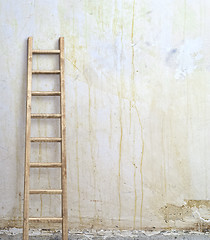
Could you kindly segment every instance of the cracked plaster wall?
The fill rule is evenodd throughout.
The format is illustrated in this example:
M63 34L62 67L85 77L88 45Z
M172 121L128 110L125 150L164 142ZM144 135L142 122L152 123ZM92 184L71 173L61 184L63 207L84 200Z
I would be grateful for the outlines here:
M197 1L181 0L107 0L92 1L88 0L36 0L22 1L7 0L0 2L0 71L1 96L0 109L1 114L0 155L0 227L20 227L22 223L23 198L24 156L27 51L27 37L34 36L33 47L39 49L58 48L57 41L60 35L65 37L66 118L67 126L68 201L70 228L139 229L181 229L206 230L209 226L209 170L210 93L210 37L208 16L210 11L210 2L206 0ZM30 206L30 213L34 216L51 216L60 214L60 198L55 196L33 196L33 202ZM59 171L55 169L35 170L31 171L31 188L59 188ZM59 161L59 146L52 144L32 144L32 161ZM59 136L59 129L56 120L32 120L32 136ZM57 98L44 98L36 97L32 105L32 112L59 112L59 102ZM59 86L57 77L33 77L33 90L57 90ZM40 57L33 57L33 69L55 69L59 66L56 57Z

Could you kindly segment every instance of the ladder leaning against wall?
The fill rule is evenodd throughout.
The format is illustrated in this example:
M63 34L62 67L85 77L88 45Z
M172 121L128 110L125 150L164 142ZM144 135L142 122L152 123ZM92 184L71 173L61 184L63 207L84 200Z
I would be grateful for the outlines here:
M23 239L28 240L29 236L29 222L43 222L47 223L54 222L58 222L62 223L62 240L68 240L68 228L67 205L67 185L66 162L66 148L65 144L66 138L65 111L65 96L64 73L64 38L60 36L59 43L59 50L32 50L32 37L28 37L28 63L27 86L27 105L26 128L25 151L25 166L24 189L24 202ZM29 194L61 194L62 202L61 201L62 212L62 216L58 218L59 217L41 218L29 217ZM29 178L30 180L30 168L61 168L61 189L52 190L48 189L41 190L35 189L30 189ZM41 163L30 162L31 148L31 142L59 142L61 147L61 161L56 163L45 162ZM56 118L60 118L60 137L53 138L45 137L40 138L36 137L31 138L31 120L35 118L41 119ZM49 114L43 113L31 113L31 102L33 96L60 96L60 113ZM36 91L32 91L32 74L59 74L60 78L60 91ZM32 64L33 54L59 54L59 70L55 70L51 71L47 70L43 71L37 70L32 70Z

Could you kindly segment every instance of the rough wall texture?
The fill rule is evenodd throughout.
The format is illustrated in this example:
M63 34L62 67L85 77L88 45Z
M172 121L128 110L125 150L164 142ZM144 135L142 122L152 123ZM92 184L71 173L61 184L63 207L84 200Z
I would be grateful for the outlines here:
M69 231L68 236L68 240L208 240L209 237L208 233L185 232L169 231L171 232L163 231L159 232L155 231L149 232L133 230L131 231L125 230L121 231L117 230L107 231L102 230L96 231L93 228L92 230L74 231ZM30 230L29 232L30 240L62 240L61 231L37 230ZM0 240L22 240L22 229L11 228L6 230L0 230Z
M23 193L26 85L27 50L27 37L34 36L34 48L41 49L58 48L57 41L60 35L65 37L65 61L67 132L68 190L69 228L140 229L183 229L206 230L209 226L210 192L208 170L209 166L210 98L210 23L209 19L210 2L206 0L98 0L27 0L9 0L0 2L0 64L1 68L0 75L1 96L0 109L1 114L0 155L1 164L0 173L0 227L21 226L23 205ZM30 206L31 216L60 216L60 198L55 196L33 196L33 202ZM55 169L35 170L31 170L31 188L58 188L60 184L59 180L59 171ZM59 147L54 143L45 144L32 144L32 161L59 161ZM58 136L59 132L56 120L32 120L32 136ZM59 106L57 97L44 99L36 96L32 106L32 112L58 112ZM56 77L33 77L33 90L58 90L58 81ZM34 69L55 69L59 66L56 58L40 56L33 59Z

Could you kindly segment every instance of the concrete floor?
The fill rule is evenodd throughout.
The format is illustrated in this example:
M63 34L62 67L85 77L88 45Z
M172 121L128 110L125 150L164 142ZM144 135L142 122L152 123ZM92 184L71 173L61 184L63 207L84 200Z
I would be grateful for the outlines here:
M204 233L192 232L168 232L164 231L160 232L152 232L130 231L96 231L92 230L90 231L86 230L81 232L69 232L69 238L67 239L78 240L129 240L133 239L138 240L136 239L143 240L175 240L173 239L180 240L205 240L210 239L210 235L209 232ZM61 237L61 233L59 232L41 231L30 231L30 240L48 240L46 239L54 240L58 240L62 239ZM22 230L16 229L12 229L8 230L0 230L0 240L22 240Z

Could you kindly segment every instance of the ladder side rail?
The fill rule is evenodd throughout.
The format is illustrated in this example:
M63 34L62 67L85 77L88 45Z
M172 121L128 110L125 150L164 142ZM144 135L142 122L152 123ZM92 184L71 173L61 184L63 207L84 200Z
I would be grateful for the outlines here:
M63 240L67 240L68 238L68 221L67 200L67 180L66 159L66 129L65 108L65 90L64 69L64 38L60 37L59 41L60 53L59 66L60 64L60 88L61 94L60 101L61 121L61 129L60 129L62 141L61 142L61 161L62 165L61 172L62 180L61 178L62 196L62 220L63 218L62 225L62 238Z
M29 229L29 184L30 168L30 164L31 144L30 140L31 130L31 103L32 73L32 37L28 37L28 51L27 72L27 95L26 116L26 123L25 144L25 163L24 184L24 214L23 219L24 217L23 224L23 240L28 240L29 234L28 235Z

